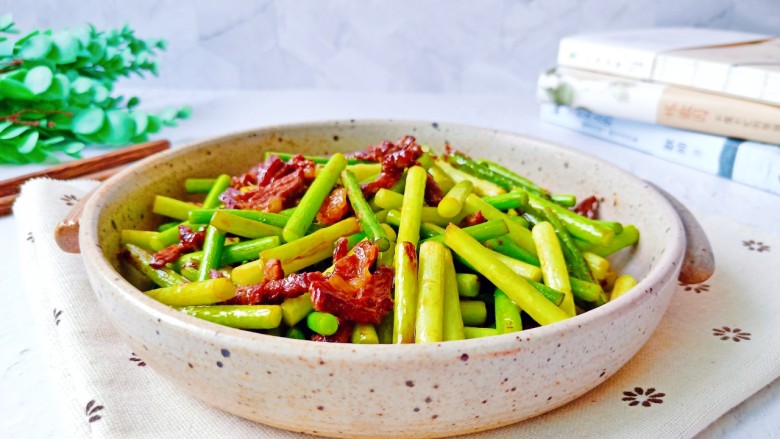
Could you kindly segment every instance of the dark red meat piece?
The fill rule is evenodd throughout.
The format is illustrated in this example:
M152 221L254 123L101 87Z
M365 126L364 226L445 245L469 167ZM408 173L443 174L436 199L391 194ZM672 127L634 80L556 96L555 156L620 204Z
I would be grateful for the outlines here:
M348 239L344 237L338 239L334 248L333 256L333 260L336 261L347 256L349 251L348 244Z
M296 199L303 194L310 183L305 178L305 171L301 169L295 169L291 173L276 179L264 186L258 186L243 192L233 188L229 188L220 195L219 199L226 204L226 208L249 209L270 212L278 212L292 204L292 199Z
M444 195L442 190L430 174L427 175L426 183L425 192L424 196L426 204L433 207L437 207L441 201Z
M377 149L372 152L372 157L381 158L381 172L375 181L366 184L362 186L362 190L365 196L368 197L376 193L379 189L392 187L401 177L404 170L416 164L418 159L423 152L420 146L416 144L414 136L406 136L396 144L385 142ZM372 148L378 147L369 147L369 151Z
M334 251L335 262L333 271L328 277L319 272L309 272L292 274L284 277L279 260L270 260L264 267L265 278L263 282L253 285L238 287L236 296L229 302L236 304L266 304L279 303L285 299L299 296L309 290L312 294L312 302L316 310L331 313L342 319L354 322L378 324L384 315L392 311L393 305L392 295L393 271L390 267L379 267L373 273L369 272L379 253L378 248L375 244L365 241L357 244L349 255L346 246L346 239L340 239Z
M171 245L162 249L154 254L150 262L150 266L158 269L164 267L166 264L174 262L184 253L200 250L202 247L205 234L203 231L196 232L186 225L179 225L179 243Z
M382 317L392 311L393 305L392 295L393 279L393 270L388 267L378 267L373 274L369 270L376 260L378 253L378 247L374 244L364 241L356 245L353 249L353 254L341 258L335 261L333 273L321 281L315 281L311 283L312 302L316 310L331 313L343 319L360 323L368 323L377 324L381 321Z
M232 178L231 186L220 195L219 199L230 209L248 209L272 212L277 212L285 208L293 206L306 190L315 177L316 165L310 160L305 159L302 155L296 155L286 163L277 156L270 156L263 162L256 165L246 173Z
M331 275L326 281L316 281L311 284L312 301L315 309L319 311L328 312L344 319L360 323L379 324L383 316L392 311L393 307L393 301L391 295L394 274L391 268L382 265L371 276L358 286L336 274Z
M317 221L325 225L329 225L334 224L342 219L350 210L350 205L348 201L346 188L342 187L338 187L333 189L328 197L324 201L316 217Z
M249 305L264 304L276 304L281 303L284 299L297 297L309 291L311 283L325 279L320 272L306 272L304 273L294 273L281 279L269 280L265 280L258 284L237 287L236 292L236 296L229 301L233 304Z
M487 221L483 215L481 211L478 211L473 214L471 214L462 219L461 224L460 222L460 227L467 227L477 225L483 223Z
M349 343L351 339L354 328L354 323L352 322L339 319L339 327L336 333L329 336L324 336L316 333L312 335L311 340L320 342L343 343Z
M281 280L284 276L284 272L281 263L280 259L271 259L265 263L264 268L264 280L268 281L275 280Z
M575 206L573 210L577 213L588 218L595 219L599 219L599 200L595 196L591 196L582 200Z

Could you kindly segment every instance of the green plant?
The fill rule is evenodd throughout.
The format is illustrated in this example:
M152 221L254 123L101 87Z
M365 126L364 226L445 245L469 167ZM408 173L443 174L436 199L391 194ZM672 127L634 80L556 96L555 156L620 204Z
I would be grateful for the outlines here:
M157 114L150 114L136 109L140 101L137 97L126 98L113 95L114 84L119 78L150 73L156 76L158 67L155 57L157 52L166 48L165 40L145 40L137 38L127 25L118 30L98 31L91 25L82 28L62 31L36 30L14 41L8 36L19 33L11 15L0 16L0 163L19 164L59 160L63 155L78 158L85 145L92 144L119 146L146 140L148 135L158 132L163 126L174 126L178 120L189 116L189 108L170 109Z

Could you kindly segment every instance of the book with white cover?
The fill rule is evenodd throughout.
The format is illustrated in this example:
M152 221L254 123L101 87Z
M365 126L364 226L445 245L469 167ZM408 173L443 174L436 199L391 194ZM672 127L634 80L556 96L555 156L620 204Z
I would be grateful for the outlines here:
M650 29L605 32L576 35L564 38L559 42L558 65L601 72L630 78L655 81L722 93L780 105L780 39L768 35L702 28L656 28Z

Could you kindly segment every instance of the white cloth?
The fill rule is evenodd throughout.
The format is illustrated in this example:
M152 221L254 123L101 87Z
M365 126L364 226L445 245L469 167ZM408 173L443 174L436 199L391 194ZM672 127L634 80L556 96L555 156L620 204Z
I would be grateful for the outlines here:
M711 279L700 285L678 287L665 317L651 339L627 365L602 385L575 401L552 412L515 425L472 436L479 438L558 438L562 437L635 438L690 438L733 407L780 376L780 272L777 268L780 238L719 217L698 215L711 240L716 255L717 271ZM44 337L54 379L59 386L63 416L69 423L72 437L139 438L176 437L229 437L234 438L301 437L295 434L247 421L213 408L193 398L157 374L123 344L96 304L80 256L61 252L53 240L53 229L75 202L97 183L88 181L33 180L25 185L15 208L24 275L40 334Z

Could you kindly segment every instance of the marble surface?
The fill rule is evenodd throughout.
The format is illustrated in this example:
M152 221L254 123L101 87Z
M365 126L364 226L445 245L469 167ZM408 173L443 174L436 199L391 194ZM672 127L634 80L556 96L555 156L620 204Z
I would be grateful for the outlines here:
M238 90L221 90L177 91L148 89L138 90L149 110L187 102L195 108L193 118L163 133L178 147L190 141L237 130L272 124L316 120L362 118L420 119L434 121L472 124L523 133L565 145L598 156L657 184L694 209L722 215L745 224L780 234L780 197L743 186L633 151L540 122L537 116L537 105L530 94L470 94L456 95L422 94L358 93L311 91L269 92ZM51 438L66 438L63 422L56 401L55 387L48 376L48 365L39 341L19 274L20 269L13 252L18 240L14 217L2 217L0 221L0 240L7 248L0 255L0 341L0 409L4 414L0 419L2 437ZM697 439L721 439L739 437L762 438L780 438L780 381L776 381L724 416L698 435ZM0 179L27 172L34 168L0 168Z
M776 0L660 0L638 1L616 0L432 0L420 1L344 0L194 0L190 1L172 0L0 0L0 10L13 13L21 29L28 31L38 27L59 29L92 23L99 29L118 28L128 22L143 38L166 38L170 49L161 56L160 77L129 81L136 86L196 88L309 89L370 92L480 93L517 93L531 87L540 71L553 66L558 42L564 35L593 30L664 26L692 26L726 28L761 33L776 33L780 26L780 2Z

